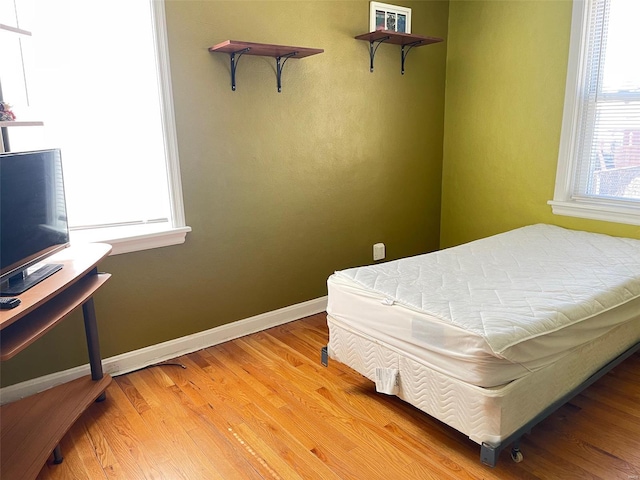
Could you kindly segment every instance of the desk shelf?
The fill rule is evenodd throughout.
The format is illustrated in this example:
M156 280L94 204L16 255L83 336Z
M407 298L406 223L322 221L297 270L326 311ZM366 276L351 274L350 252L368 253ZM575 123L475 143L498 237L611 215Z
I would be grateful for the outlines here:
M97 274L86 277L51 300L47 305L46 311L38 309L23 317L19 322L15 322L3 329L0 338L0 361L8 360L41 337L51 329L61 320L91 297L96 290L110 278L111 274Z
M0 434L2 449L1 479L35 479L56 446L79 417L104 391L111 381L111 377L107 375L94 382L89 375L25 398L19 401L2 406L1 414Z
M368 41L370 46L370 71L373 72L374 68L374 58L378 48L383 43L387 43L401 46L401 74L404 74L405 69L404 66L406 57L412 48L442 42L443 38L425 36L414 34L399 33L394 31L386 30L379 30L355 36L355 39Z
M234 92L236 89L236 83L235 79L237 64L242 55L248 55L272 57L276 59L276 71L278 92L281 92L281 83L282 71L287 60L291 58L297 59L323 53L324 49L257 43L231 40L227 40L209 48L210 53L225 53L229 55L231 66L231 87Z
M103 244L88 244L81 247L70 247L48 258L47 263L63 264L62 269L20 295L21 304L13 309L0 311L0 361L9 360L48 332L78 307L82 306L91 374L0 407L0 449L3 459L0 465L0 478L35 479L53 451L56 463L63 461L58 444L71 426L93 402L104 398L103 393L111 381L111 376L103 374L100 355L96 319L92 295L110 278L110 274L98 273L96 265L111 252L111 246Z

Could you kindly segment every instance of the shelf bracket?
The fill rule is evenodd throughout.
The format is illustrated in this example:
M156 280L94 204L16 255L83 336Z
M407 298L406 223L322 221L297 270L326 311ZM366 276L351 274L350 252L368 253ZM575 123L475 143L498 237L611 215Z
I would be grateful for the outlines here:
M380 44L390 39L390 36L386 36L376 40L372 40L368 43L370 43L370 47L369 51L370 55L370 72L374 72L374 58L378 48L379 48ZM376 43L377 41L377 44L374 49L374 43Z
M249 47L233 52L229 53L230 58L231 72L231 87L232 91L236 91L236 71L237 65L241 56L249 51L251 47ZM237 54L237 59L236 57Z
M277 90L279 94L281 92L282 84L282 72L285 64L288 59L297 55L298 54L297 50L288 54L276 57L277 75ZM283 57L284 61L280 62Z
M419 45L423 43L423 39L415 42L402 45L401 54L401 73L403 76L405 72L405 68L404 66L406 57L411 49L414 47ZM409 47L406 50L405 52L405 47Z

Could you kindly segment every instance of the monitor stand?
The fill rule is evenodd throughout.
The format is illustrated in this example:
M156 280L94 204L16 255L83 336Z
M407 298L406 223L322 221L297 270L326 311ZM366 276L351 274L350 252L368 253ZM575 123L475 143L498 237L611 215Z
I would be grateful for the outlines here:
M59 264L47 264L28 274L26 270L12 277L8 280L7 284L0 287L0 296L15 296L24 292L63 268L63 265Z

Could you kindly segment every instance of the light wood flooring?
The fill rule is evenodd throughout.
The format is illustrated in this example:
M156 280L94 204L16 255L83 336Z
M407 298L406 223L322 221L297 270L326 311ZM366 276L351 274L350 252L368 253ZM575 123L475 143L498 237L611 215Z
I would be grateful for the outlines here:
M463 435L396 398L375 393L374 384L347 367L331 360L327 369L319 363L320 350L329 337L324 314L320 314L177 358L187 369L176 366L160 366L117 377L108 388L106 401L92 405L62 440L63 464L53 465L50 460L40 473L39 479L286 479L598 479L640 480L640 354L636 354L539 425L520 443L525 458L521 464L512 462L506 449L494 470L479 463L479 447Z

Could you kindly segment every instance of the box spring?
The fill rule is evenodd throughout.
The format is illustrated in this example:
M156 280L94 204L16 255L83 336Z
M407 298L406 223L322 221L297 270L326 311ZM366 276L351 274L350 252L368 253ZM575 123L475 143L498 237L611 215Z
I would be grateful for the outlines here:
M602 367L640 341L640 313L635 319L617 327L601 337L576 349L556 362L502 386L485 388L469 384L434 370L424 362L407 354L380 340L358 331L328 315L329 338L328 351L329 357L350 367L374 382L376 368L398 369L399 383L398 397L411 404L433 417L458 430L478 444L498 445L519 429L524 426L559 399L578 387Z

